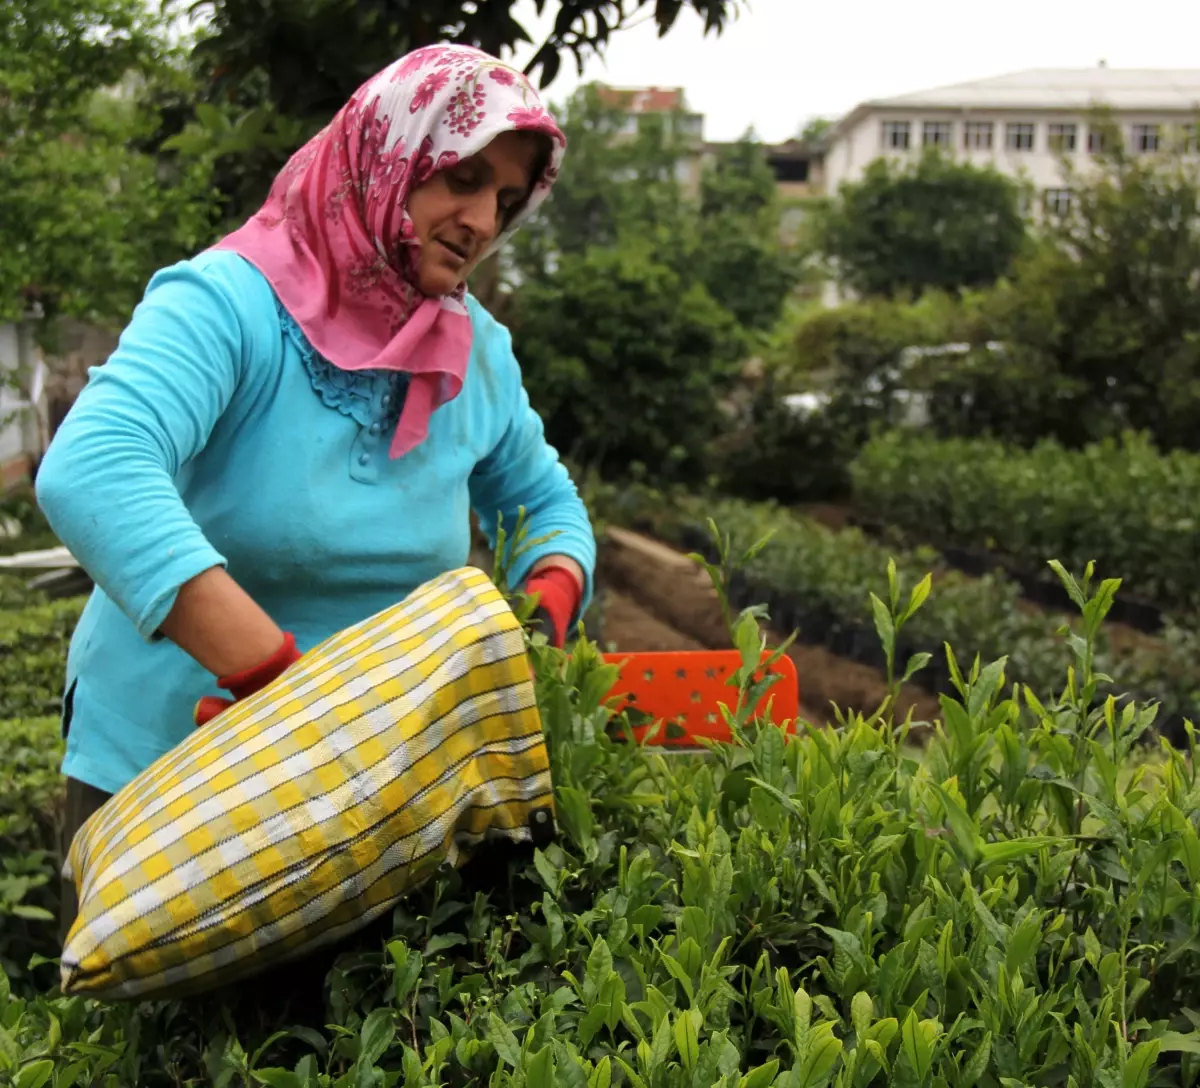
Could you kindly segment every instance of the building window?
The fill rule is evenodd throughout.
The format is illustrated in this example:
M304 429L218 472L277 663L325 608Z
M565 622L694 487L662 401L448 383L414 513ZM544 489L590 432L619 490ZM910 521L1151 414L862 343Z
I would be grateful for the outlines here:
M1100 154L1114 149L1114 134L1102 127L1090 127L1088 134L1088 152L1094 154Z
M994 124L989 121L973 121L964 123L964 148L971 150L989 150L993 148L993 140Z
M1061 217L1066 215L1070 212L1073 201L1072 189L1067 188L1048 188L1044 194L1044 205L1047 212L1052 215Z
M1200 151L1200 125L1191 124L1183 126L1181 138L1181 146L1183 154L1194 154Z
M1048 126L1048 146L1052 151L1063 152L1071 152L1076 150L1077 144L1077 125L1073 123L1053 123Z
M781 158L772 161L770 164L777 182L784 183L805 183L809 181L810 173L810 161L806 159Z
M952 122L946 121L925 121L923 127L923 144L927 147L937 147L950 148L952 140Z
M1006 145L1009 150L1024 151L1030 151L1034 150L1035 125L1031 123L1008 123Z
M882 137L883 147L888 150L907 150L910 146L910 121L884 121L882 127Z
M1142 153L1158 151L1160 146L1160 126L1156 124L1134 124L1132 128L1132 143L1134 151Z

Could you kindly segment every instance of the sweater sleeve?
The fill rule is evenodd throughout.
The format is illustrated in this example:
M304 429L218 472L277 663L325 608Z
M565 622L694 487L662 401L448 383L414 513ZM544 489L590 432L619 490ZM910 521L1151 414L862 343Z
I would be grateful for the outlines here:
M510 566L509 581L514 587L523 583L533 565L545 555L565 554L580 564L586 579L579 611L581 615L590 604L594 590L595 538L587 509L555 449L546 442L542 421L530 404L512 348L509 332L493 320L488 331L490 360L504 375L502 409L508 419L498 444L476 468L470 482L472 506L491 547L496 546L498 513L508 534L515 528L520 509L525 508L526 542L555 533L554 538L528 549Z
M91 370L88 382L50 444L36 477L37 498L53 530L102 590L128 616L143 637L152 640L174 604L179 588L196 575L227 562L201 531L182 500L176 477L204 447L216 422L230 402L243 371L247 336L235 286L222 265L187 261L156 273L108 362Z

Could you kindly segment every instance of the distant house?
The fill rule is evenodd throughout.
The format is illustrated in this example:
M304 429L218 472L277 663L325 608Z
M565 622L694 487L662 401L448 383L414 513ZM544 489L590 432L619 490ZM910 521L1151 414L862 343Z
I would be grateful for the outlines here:
M660 88L656 87L620 88L598 83L596 88L600 103L609 108L619 110L628 114L623 133L629 135L636 134L640 116L655 115L663 117L669 128L677 126L676 131L681 135L700 142L703 136L703 115L696 113L688 108L683 88Z
M48 442L49 418L46 387L47 371L35 342L34 331L40 315L33 313L18 323L0 324L0 492L31 479Z
M1091 155L1101 149L1105 127L1093 123L1095 111L1103 109L1117 127L1124 145L1136 153L1153 152L1178 139L1186 152L1200 151L1197 123L1200 118L1200 70L1113 70L1102 65L1096 68L1032 70L864 102L839 121L828 134L823 166L825 185L831 195L845 182L859 179L870 163L882 155L902 162L919 154L923 148L938 147L961 159L990 166L1031 184L1041 196L1043 207L1051 212L1068 208L1072 196L1061 166L1064 155L1083 173Z
M666 131L682 138L691 147L691 152L679 160L677 176L680 183L689 195L697 194L704 161L703 115L693 111L688 107L683 89L654 87L620 88L598 83L595 90L602 105L626 113L625 120L617 135L619 139L633 137L638 132L642 117L654 116L660 118Z

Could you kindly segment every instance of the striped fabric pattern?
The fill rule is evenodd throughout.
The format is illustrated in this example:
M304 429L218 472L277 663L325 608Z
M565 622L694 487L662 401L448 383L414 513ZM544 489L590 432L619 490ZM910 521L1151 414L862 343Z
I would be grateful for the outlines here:
M444 864L461 865L476 845L492 835L525 842L553 829L554 809L549 765L523 634L506 600L482 571L467 567L439 576L399 604L327 639L270 686L233 707L150 766L102 807L77 833L64 869L76 886L80 909L61 956L62 991L116 999L181 996L222 985L317 948L366 925Z

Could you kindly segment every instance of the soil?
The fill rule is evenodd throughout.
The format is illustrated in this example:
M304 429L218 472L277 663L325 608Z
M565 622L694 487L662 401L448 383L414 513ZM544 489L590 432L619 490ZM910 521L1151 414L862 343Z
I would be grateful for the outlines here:
M705 573L683 554L639 534L613 528L608 531L600 552L599 577L608 595L603 639L617 643L617 649L728 648L729 644L718 599ZM878 670L834 655L823 647L796 645L788 652L797 667L801 697L801 717L817 725L835 720L833 708L871 714L886 696L886 679ZM902 691L897 711L900 720L912 709L914 723L931 722L941 717L937 699L909 684ZM772 645L782 640L779 632L767 629Z
M603 641L605 650L633 652L691 651L702 650L706 647L659 619L628 595L611 589L606 589L602 591L604 614Z

